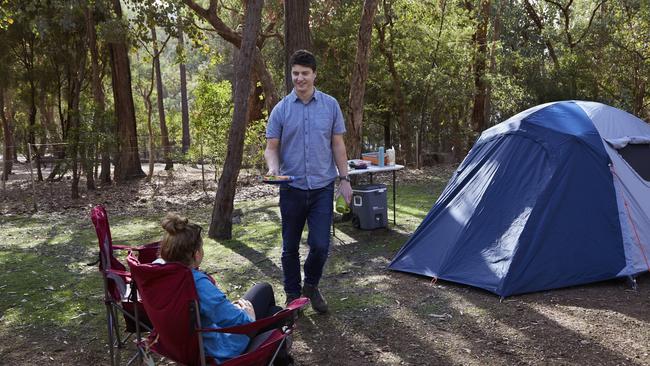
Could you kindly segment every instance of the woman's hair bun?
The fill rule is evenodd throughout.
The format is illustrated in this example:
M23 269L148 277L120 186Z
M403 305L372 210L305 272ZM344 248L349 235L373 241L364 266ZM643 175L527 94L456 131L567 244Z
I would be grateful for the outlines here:
M172 213L168 213L163 220L161 225L165 231L172 235L174 235L181 231L185 230L188 223L188 218L182 217L177 214Z

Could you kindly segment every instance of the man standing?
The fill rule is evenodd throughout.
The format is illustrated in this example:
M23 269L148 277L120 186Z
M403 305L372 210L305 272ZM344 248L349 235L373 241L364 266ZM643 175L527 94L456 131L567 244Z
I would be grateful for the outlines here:
M265 154L269 175L287 175L295 177L294 181L280 186L280 207L282 219L282 236L283 240L282 263L284 278L284 287L287 303L303 295L309 298L313 309L321 313L328 312L328 306L318 287L329 252L330 234L333 212L334 182L339 175L339 192L349 205L352 191L347 173L347 157L343 137L345 126L340 106L334 98L317 90L314 86L316 75L316 61L314 55L305 50L297 50L290 59L293 90L276 105L270 115L266 133L267 143ZM301 276L299 246L305 221L309 230L308 238L309 252L304 264L304 284L301 288Z

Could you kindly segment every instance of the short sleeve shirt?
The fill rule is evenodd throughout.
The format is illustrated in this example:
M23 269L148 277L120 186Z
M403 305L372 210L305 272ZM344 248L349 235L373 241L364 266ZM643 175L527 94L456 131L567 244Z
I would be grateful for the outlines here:
M336 134L344 134L346 130L342 113L338 102L331 96L315 89L313 96L308 103L304 103L299 99L294 90L280 101L272 110L266 130L266 138L276 138L280 140L280 174L294 176L295 180L289 185L299 189L308 190L321 188L331 183L338 176L332 148L332 136Z

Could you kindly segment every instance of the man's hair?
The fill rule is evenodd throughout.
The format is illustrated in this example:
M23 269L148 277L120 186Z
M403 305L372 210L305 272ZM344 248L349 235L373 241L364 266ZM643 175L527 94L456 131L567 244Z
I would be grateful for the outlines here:
M294 52L289 61L290 67L294 67L292 66L297 65L309 67L315 72L316 72L317 65L316 60L313 54L306 50L302 49Z

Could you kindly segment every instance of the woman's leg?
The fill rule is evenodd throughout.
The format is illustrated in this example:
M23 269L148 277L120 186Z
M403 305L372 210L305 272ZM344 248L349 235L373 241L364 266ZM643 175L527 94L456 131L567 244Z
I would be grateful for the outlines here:
M264 282L256 284L242 297L251 302L255 311L256 318L261 319L272 315L282 309L276 305L273 290L270 284Z

